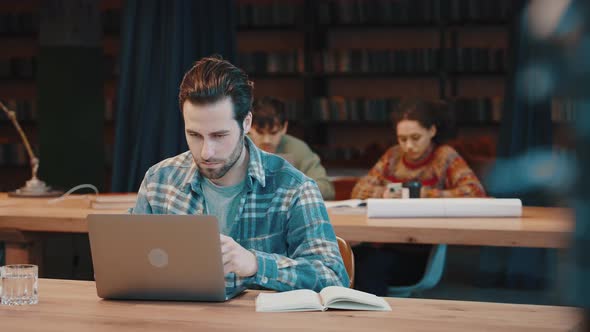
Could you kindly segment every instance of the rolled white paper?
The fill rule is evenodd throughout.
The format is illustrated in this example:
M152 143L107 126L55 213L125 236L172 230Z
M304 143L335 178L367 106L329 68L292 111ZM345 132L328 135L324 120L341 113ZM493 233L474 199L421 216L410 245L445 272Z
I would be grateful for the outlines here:
M522 216L522 203L520 199L475 198L422 198L418 199L367 199L367 216L370 218L409 218L454 217L518 217Z

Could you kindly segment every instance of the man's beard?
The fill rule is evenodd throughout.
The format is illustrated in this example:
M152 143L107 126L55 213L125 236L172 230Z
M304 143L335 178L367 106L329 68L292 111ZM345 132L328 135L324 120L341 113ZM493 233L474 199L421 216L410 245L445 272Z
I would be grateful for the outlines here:
M223 177L236 163L240 157L242 152L244 148L244 135L241 136L236 146L224 164L218 169L211 169L203 168L197 163L198 168L200 173L206 178L213 180L219 179ZM211 160L205 161L202 162L215 162L215 160Z

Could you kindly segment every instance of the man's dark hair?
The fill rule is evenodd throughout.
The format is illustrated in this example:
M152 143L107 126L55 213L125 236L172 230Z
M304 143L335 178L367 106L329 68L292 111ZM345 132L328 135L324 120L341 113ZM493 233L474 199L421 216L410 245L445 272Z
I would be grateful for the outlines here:
M276 98L266 96L254 101L252 110L253 116L253 126L261 129L270 128L277 126L283 126L287 120L284 102Z
M412 120L417 122L424 128L428 129L435 125L437 129L437 134L433 139L436 143L440 144L454 137L456 129L454 125L454 120L447 102L440 100L429 100L407 99L400 102L395 110L392 114L392 118L395 132L397 129L397 124L403 120Z
M179 106L181 111L186 100L196 105L208 104L217 102L229 96L233 104L234 118L238 123L241 130L243 121L247 115L251 110L253 96L253 82L249 81L247 75L244 71L218 56L212 56L203 58L195 63L193 67L185 74L180 85L179 100Z

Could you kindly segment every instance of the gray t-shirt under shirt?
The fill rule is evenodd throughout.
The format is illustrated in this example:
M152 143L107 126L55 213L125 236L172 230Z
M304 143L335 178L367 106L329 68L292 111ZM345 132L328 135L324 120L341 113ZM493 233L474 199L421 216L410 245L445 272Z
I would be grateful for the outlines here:
M229 236L235 221L236 216L238 213L239 204L245 183L245 178L239 183L232 186L219 186L213 183L208 179L204 179L201 184L205 200L206 213L217 217L219 224L219 229L222 234Z

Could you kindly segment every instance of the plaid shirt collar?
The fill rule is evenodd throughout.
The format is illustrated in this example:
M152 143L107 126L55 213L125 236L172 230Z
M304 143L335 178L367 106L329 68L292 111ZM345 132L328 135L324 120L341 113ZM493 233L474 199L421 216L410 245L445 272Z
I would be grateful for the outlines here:
M247 188L252 188L253 182L256 181L264 188L266 184L266 181L264 169L262 161L262 154L260 149L252 142L250 138L246 134L245 139L245 145L249 152L248 177L246 184ZM191 153L188 153L186 157L191 159L183 161L189 163L190 163L190 169L183 182L182 187L190 186L192 190L202 195L201 184L203 178L197 167L193 157Z

